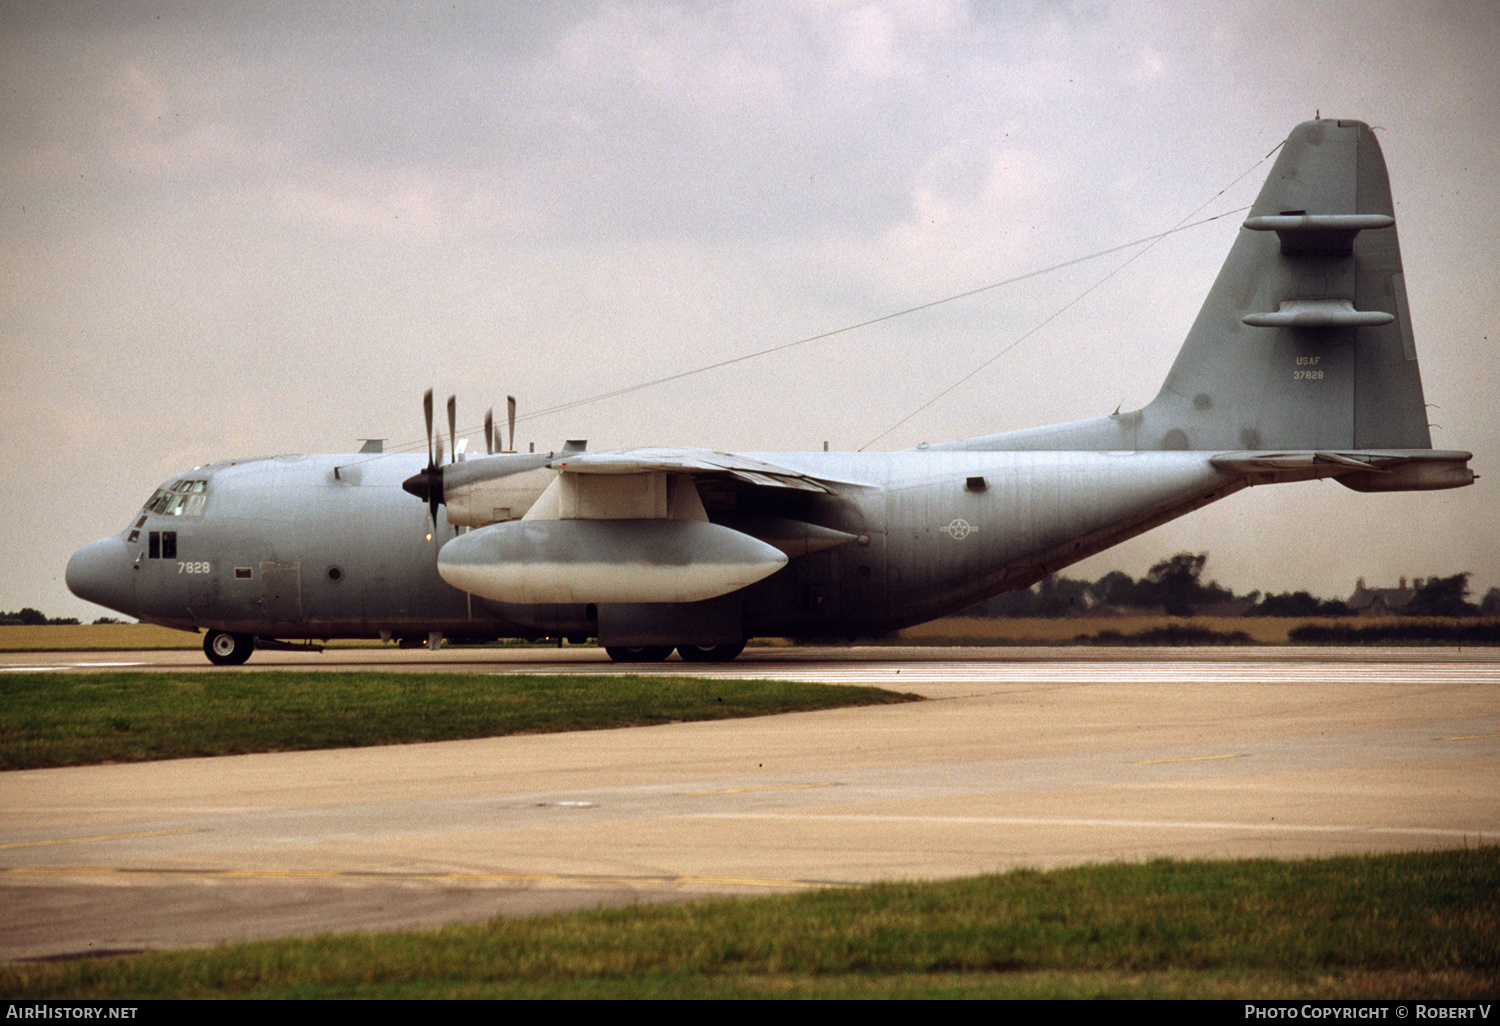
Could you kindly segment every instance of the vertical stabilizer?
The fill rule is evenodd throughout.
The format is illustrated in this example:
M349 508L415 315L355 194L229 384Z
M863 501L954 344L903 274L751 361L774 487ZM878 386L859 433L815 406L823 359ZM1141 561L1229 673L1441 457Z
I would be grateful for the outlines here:
M1143 409L1100 418L944 444L940 448L1018 450L1196 450L1200 451L1343 450L1418 450L1431 448L1387 171L1378 142L1367 124L1346 120L1315 120L1298 125L1287 139L1157 397Z
M1300 124L1288 138L1158 396L1141 414L1139 449L1427 449L1431 445L1408 308L1388 176L1378 142L1369 127L1359 121L1319 120Z

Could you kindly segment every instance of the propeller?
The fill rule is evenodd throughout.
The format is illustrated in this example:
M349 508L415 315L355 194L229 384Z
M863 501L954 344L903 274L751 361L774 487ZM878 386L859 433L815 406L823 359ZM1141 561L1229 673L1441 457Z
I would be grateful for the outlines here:
M403 482L403 490L427 502L434 530L437 523L437 507L444 502L443 479L443 466L445 455L444 438L440 431L434 433L434 416L433 393L430 388L424 392L423 406L428 448L428 462L426 467ZM450 394L446 407L451 454L450 461L456 462L460 449L456 435L456 396ZM486 453L493 454L500 450L501 435L494 425L493 408L486 413L484 424ZM513 451L516 410L516 398L508 395L507 402L511 447L507 452Z
M427 502L434 531L436 527L438 506L443 500L442 465L443 457L443 442L440 434L433 436L433 394L430 388L424 392L423 405L428 447L428 463L425 468L403 482L403 489L414 496ZM456 414L454 398L450 397L448 405L450 424L454 421Z

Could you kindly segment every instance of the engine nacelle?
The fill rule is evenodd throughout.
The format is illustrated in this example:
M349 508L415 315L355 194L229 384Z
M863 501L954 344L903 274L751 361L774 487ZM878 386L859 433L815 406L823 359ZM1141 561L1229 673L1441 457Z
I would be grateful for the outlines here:
M682 603L702 601L738 590L779 571L789 561L782 551L744 533L705 521L653 519L649 520L527 520L496 524L458 536L444 545L438 556L438 572L451 585L487 599L516 604L620 603Z

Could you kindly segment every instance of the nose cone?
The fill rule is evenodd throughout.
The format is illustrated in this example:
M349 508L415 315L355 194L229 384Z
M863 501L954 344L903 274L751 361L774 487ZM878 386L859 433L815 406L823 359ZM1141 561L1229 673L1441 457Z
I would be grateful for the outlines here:
M77 551L68 562L65 578L69 590L78 597L113 610L133 615L135 581L132 560L126 545L117 537L94 542Z

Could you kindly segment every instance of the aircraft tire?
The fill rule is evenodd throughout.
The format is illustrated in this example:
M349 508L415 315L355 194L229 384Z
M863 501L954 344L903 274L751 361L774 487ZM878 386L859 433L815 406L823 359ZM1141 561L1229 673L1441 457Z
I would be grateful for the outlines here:
M672 646L644 646L638 647L616 646L606 646L605 650L610 657L612 661L622 663L634 663L659 662L664 660L671 654Z
M723 644L710 646L682 645L678 646L678 652L683 660L689 662L724 662L731 661L739 656L746 645L742 642L735 644Z
M246 662L255 649L255 639L252 635L236 634L211 629L206 635L204 641L204 651L210 662L216 665L239 665Z

